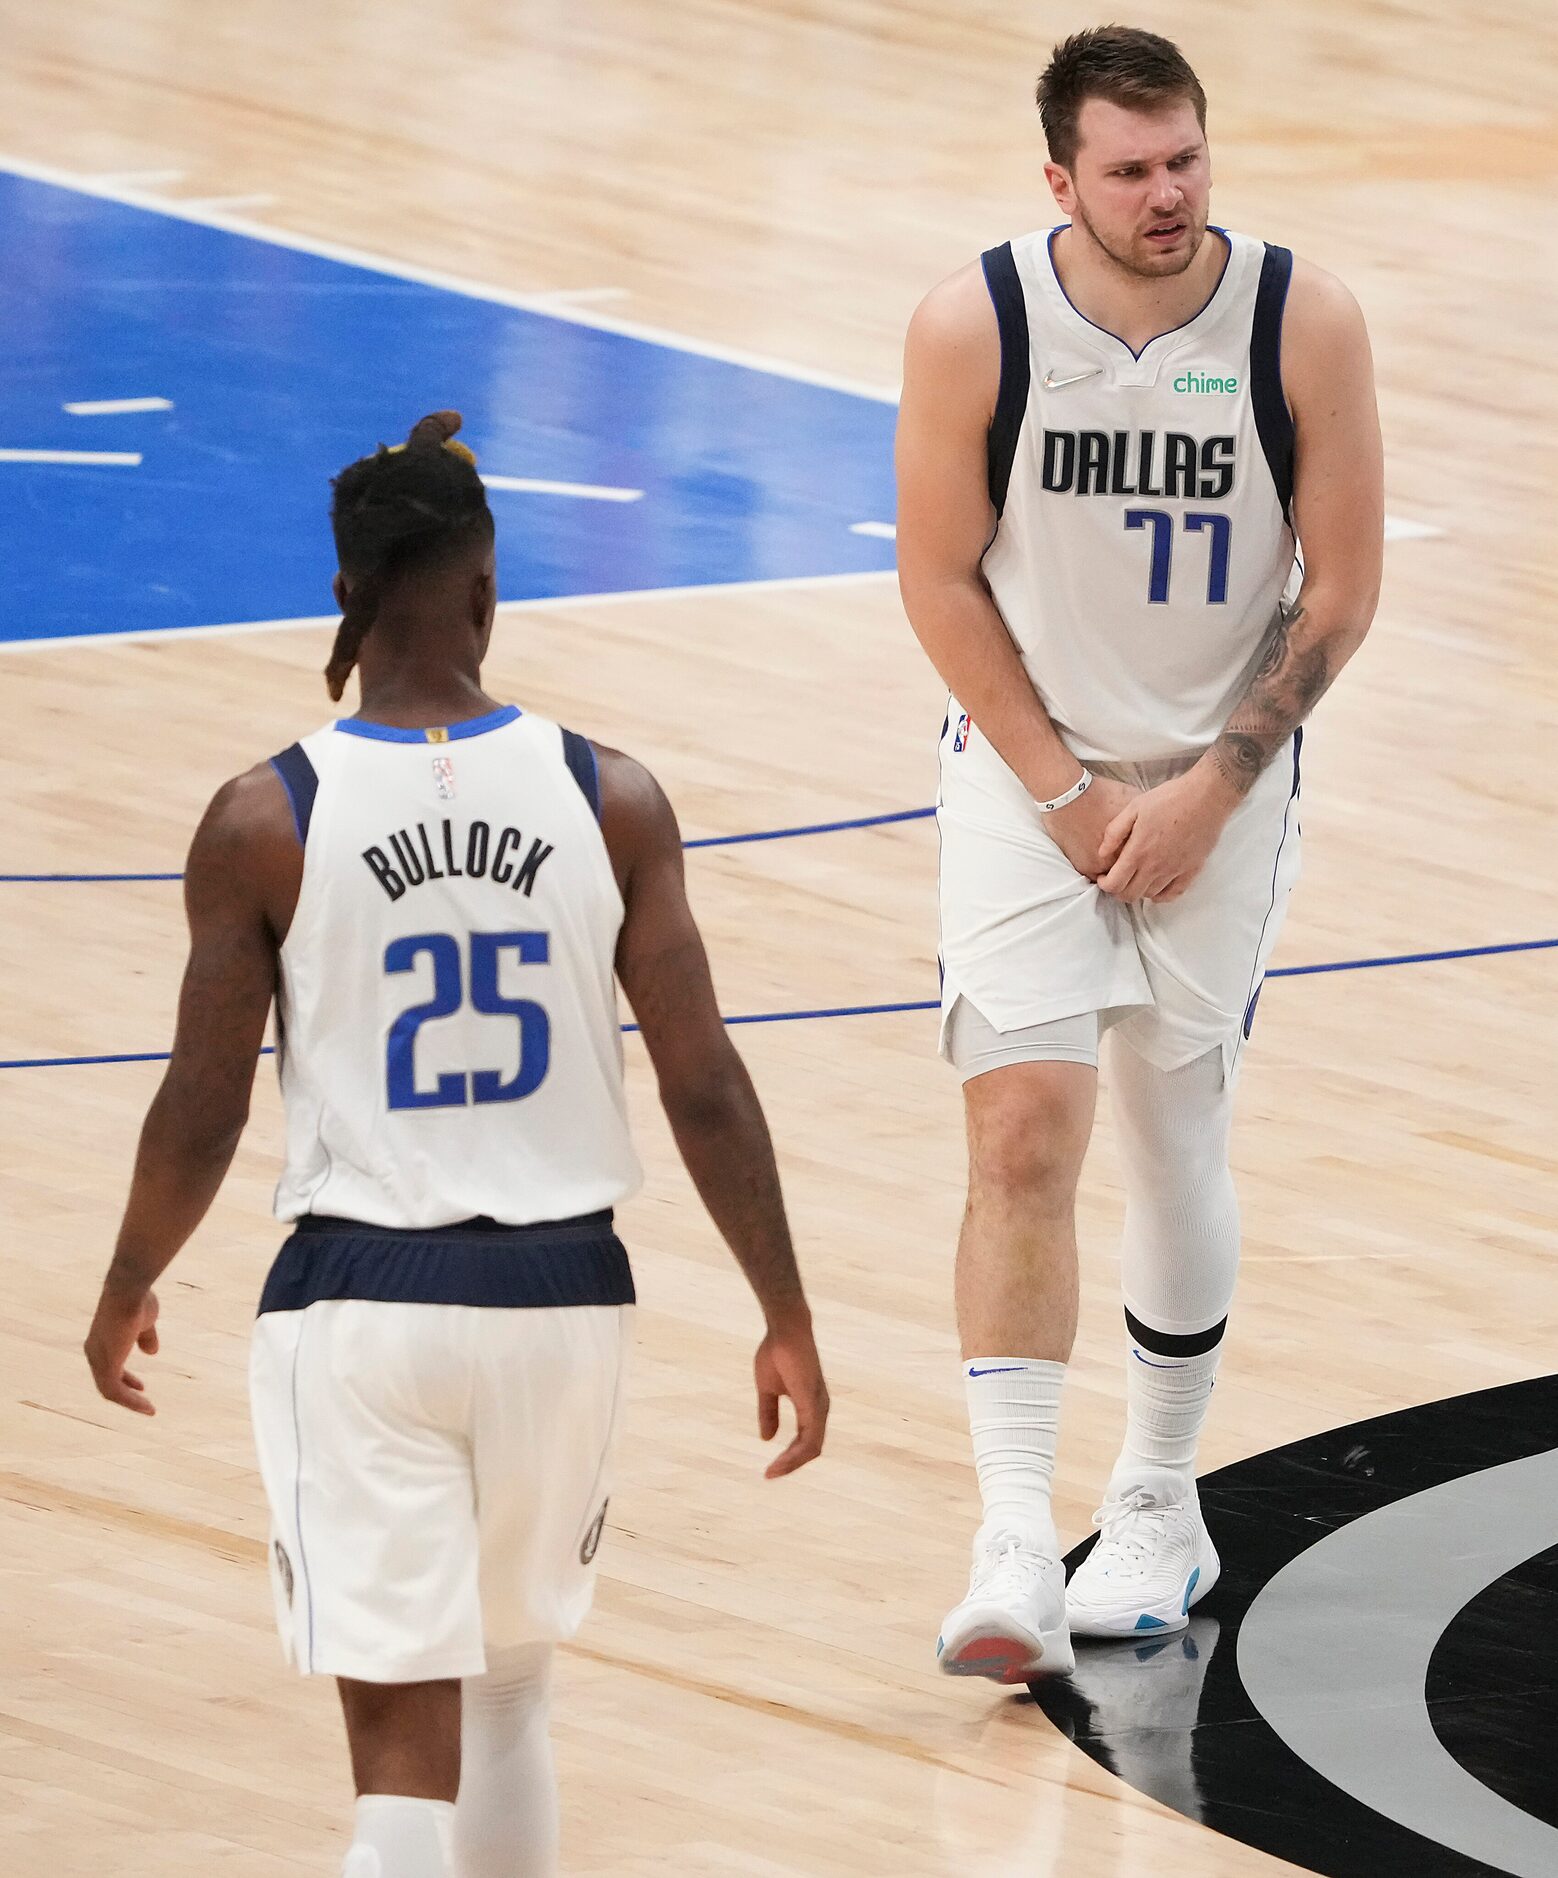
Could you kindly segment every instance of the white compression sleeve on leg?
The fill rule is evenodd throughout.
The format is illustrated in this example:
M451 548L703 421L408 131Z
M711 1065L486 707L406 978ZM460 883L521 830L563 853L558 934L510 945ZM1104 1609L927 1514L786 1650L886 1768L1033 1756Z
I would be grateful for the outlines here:
M549 1732L549 1694L553 1645L542 1644L489 1652L487 1674L462 1681L462 1779L453 1823L458 1878L553 1878L558 1869L559 1827L556 1781Z
M376 1794L361 1796L357 1799L355 1833L343 1867L343 1878L450 1878L454 1870L450 1836L455 1809L450 1803L421 1798Z
M1238 1203L1228 1163L1231 1103L1220 1052L1213 1051L1174 1071L1160 1071L1115 1039L1108 1066L1126 1201L1122 1257L1122 1289L1127 1306L1141 1321L1171 1336L1199 1335L1227 1317L1236 1281L1240 1235Z
M1238 1204L1227 1159L1232 1103L1219 1050L1174 1071L1160 1071L1116 1041L1109 1065L1126 1196L1122 1284L1129 1334L1126 1443L1116 1473L1163 1467L1192 1477L1197 1444L1208 1406L1237 1275L1240 1237Z

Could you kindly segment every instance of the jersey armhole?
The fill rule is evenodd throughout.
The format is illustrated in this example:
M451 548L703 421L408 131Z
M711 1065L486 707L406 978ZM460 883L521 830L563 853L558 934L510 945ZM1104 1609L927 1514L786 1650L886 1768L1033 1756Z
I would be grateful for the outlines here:
M1027 406L1031 379L1030 342L1025 296L1010 242L982 253L981 265L999 327L1001 360L997 401L987 437L987 466L989 494L998 519L1003 513L1018 441Z
M287 795L294 825L300 846L305 846L318 786L318 777L311 760L299 743L295 743L269 760Z
M566 764L598 823L601 819L601 794L598 759L592 743L582 735L562 728L563 753Z
M1268 243L1265 248L1252 319L1250 350L1250 391L1256 428L1284 516L1290 525L1294 477L1294 424L1282 385L1281 366L1282 326L1293 261L1292 252Z

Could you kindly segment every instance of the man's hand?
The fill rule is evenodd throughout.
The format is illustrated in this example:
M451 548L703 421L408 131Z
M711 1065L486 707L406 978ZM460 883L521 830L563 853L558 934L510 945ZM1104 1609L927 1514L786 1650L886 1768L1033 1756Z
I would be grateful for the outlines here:
M1102 841L1104 871L1096 878L1100 890L1126 903L1173 901L1188 889L1204 867L1239 797L1199 764L1195 768L1137 796L1110 822Z
M773 1480L796 1470L821 1454L829 1410L829 1398L812 1332L810 1317L803 1306L800 1315L772 1324L759 1347L754 1362L760 1436L765 1442L773 1439L780 1428L779 1397L788 1395L794 1406L797 1426L794 1440L765 1470L765 1477Z
M122 1293L105 1284L84 1348L98 1392L108 1400L140 1414L156 1414L141 1379L124 1368L133 1348L139 1348L145 1355L155 1355L160 1347L156 1324L159 1308L155 1293L150 1290Z
M1075 869L1087 879L1097 879L1114 857L1105 851L1106 833L1142 794L1129 784L1097 776L1076 802L1043 817L1045 827Z

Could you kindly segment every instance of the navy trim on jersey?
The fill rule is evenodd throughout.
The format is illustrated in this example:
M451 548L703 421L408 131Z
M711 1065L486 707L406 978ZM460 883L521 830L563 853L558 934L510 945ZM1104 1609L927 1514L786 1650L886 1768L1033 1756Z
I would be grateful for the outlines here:
M1292 251L1267 243L1254 305L1250 347L1250 394L1257 431L1285 518L1291 522L1294 469L1294 424L1283 390L1281 371L1281 344L1283 317L1292 269Z
M318 786L318 777L311 760L300 744L295 743L269 760L286 792L300 845L305 845Z
M508 724L518 719L522 713L516 705L506 705L484 715L441 728L443 735L435 740L425 728L408 728L386 725L356 717L337 720L334 727L337 731L366 739L402 743L424 743L436 741L455 741L480 735Z
M1003 512L1019 437L1027 407L1031 378L1030 342L1026 303L1010 242L982 253L981 266L998 322L1001 356L997 402L987 435L987 473L990 498L998 519Z
M614 1232L610 1209L578 1218L518 1227L480 1218L433 1230L401 1230L328 1216L304 1215L280 1250L262 1289L259 1313L303 1310L315 1302L340 1299L513 1308L545 1308L633 1304L635 1291L627 1253Z
M1304 733L1303 727L1299 726L1294 733L1292 755L1292 785L1283 823L1283 831L1273 866L1271 901L1266 918L1263 922L1260 940L1257 945L1257 959L1264 940L1265 931L1276 906L1276 883L1288 835L1288 813L1301 792L1301 755ZM1263 976L1253 987L1247 1003L1242 1029L1244 1038L1247 1042L1252 1032L1258 1005L1265 981Z
M1184 330L1202 317L1211 307L1220 293L1228 274L1233 251L1233 244L1226 230L1220 226L1208 224L1208 231L1224 239L1226 252L1218 280L1211 293L1195 314L1175 327L1156 334L1137 352L1124 339L1091 319L1077 308L1063 284L1054 256L1054 242L1058 234L1069 230L1073 224L1065 223L1052 228L1046 239L1046 253L1055 283L1067 305L1084 323L1122 346L1130 354L1133 361L1138 363L1148 348L1162 339Z
M600 822L602 810L598 759L592 743L580 734L564 729L562 735L564 760L590 806L596 820Z

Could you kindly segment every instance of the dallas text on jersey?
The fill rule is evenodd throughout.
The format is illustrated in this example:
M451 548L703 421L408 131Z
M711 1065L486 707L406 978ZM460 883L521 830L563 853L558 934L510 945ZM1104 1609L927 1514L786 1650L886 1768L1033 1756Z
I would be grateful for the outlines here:
M1088 430L1074 431L1044 429L1042 483L1045 492L1087 495L1144 496L1213 500L1229 496L1234 484L1237 439L1233 436L1211 436L1202 440L1177 432Z
M522 860L518 858L525 839L513 826L504 826L494 842L488 823L474 820L459 837L447 817L437 824L432 838L423 822L387 835L384 846L371 845L361 855L391 901L398 900L411 888L430 880L462 877L487 878L530 897L540 867L554 851L554 846L535 836ZM445 864L438 866L435 850Z

